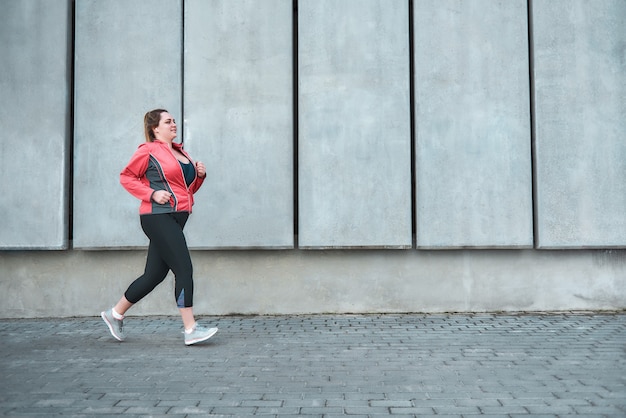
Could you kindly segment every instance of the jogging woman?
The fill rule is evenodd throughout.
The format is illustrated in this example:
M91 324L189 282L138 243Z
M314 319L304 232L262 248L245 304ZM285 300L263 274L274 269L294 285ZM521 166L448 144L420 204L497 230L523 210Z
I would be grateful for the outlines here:
M174 118L165 109L155 109L145 114L144 127L146 142L140 145L120 175L120 182L126 190L141 201L139 212L142 229L150 241L144 274L131 283L117 305L100 314L113 336L120 341L124 340L123 320L125 313L163 281L171 269L175 276L175 300L181 314L184 327L184 343L190 345L207 340L217 332L217 328L205 328L197 325L193 313L193 268L183 229L192 209L194 194L201 186L206 176L206 170L203 163L193 161L181 144L173 142L177 135L177 128Z

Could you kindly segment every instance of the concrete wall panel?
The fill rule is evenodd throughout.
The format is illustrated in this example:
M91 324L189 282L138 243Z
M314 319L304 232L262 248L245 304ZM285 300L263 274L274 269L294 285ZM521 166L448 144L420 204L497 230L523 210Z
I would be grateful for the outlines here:
M538 248L626 247L626 137L626 3L622 0L534 0L533 5L534 39L534 64L536 107L536 152Z
M182 1L158 0L127 1L123 0L76 0L75 50L74 197L74 245L79 248L133 247L147 245L147 240L140 228L138 215L139 201L126 192L119 183L119 174L139 144L145 141L143 133L143 117L146 112L155 108L167 108L181 123L182 67Z
M415 95L417 245L421 248L496 247L531 247L533 243L533 227L527 8L525 0L498 2L490 1L433 0L414 2L414 39Z
M2 226L0 230L0 249L65 249L68 244L68 190L70 90L70 61L68 53L70 42L70 2L66 0L26 0L22 1L3 1L0 16L0 110L1 141L0 164Z
M196 158L204 161L207 166L207 180L197 195L194 212L186 229L190 246L206 248L292 248L294 243L293 202L293 66L292 2L288 0L263 1L262 8L258 0L193 0L185 2L185 67L184 97L186 147Z
M370 250L287 251L192 251L194 266L194 311L195 315L264 314L439 312L617 310L626 308L626 251L571 250L558 252L526 250L391 251ZM145 251L82 251L50 252L0 252L0 293L5 296L0 308L0 318L84 316L92 317L116 302L145 262ZM173 278L171 273L163 284L130 311L128 315L180 315L172 298Z
M299 122L299 244L303 248L350 247L411 247L410 105L409 68L408 3L403 0L360 0L344 1L322 0L302 0L298 2Z

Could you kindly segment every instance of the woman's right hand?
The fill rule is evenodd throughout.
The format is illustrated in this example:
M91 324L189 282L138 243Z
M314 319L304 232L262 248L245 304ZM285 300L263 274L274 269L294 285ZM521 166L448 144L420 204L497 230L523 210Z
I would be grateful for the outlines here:
M158 190L153 193L152 198L153 201L159 204L164 204L168 203L171 197L171 193L165 190Z

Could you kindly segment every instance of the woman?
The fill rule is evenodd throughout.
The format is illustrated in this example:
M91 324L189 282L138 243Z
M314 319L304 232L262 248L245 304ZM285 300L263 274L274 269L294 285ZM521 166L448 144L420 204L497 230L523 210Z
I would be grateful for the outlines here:
M202 162L194 162L180 144L173 142L177 135L177 128L174 118L165 109L156 109L146 113L144 119L145 143L140 145L128 164L120 173L120 181L125 189L140 200L140 218L142 229L150 240L144 274L131 283L126 292L115 306L101 314L111 333L117 340L122 341L126 338L123 329L124 315L129 308L138 302L164 280L168 272L172 270L175 276L175 299L181 315L184 326L184 343L190 345L207 340L217 332L217 328L208 329L197 325L193 313L193 272L191 259L183 232L183 228L192 210L194 193L200 188L206 176L206 169Z

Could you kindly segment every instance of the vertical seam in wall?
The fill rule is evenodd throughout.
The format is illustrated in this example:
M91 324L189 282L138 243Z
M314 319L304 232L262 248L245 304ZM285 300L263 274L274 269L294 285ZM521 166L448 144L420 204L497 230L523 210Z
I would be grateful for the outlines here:
M180 105L181 113L180 118L183 124L182 127L181 143L184 144L185 122L184 91L184 82L185 76L184 72L185 44L185 0L181 0L181 52L180 61L181 65L180 84L181 88L180 95Z
M414 90L415 86L414 77L414 22L413 16L414 10L412 0L408 0L408 25L409 47L409 81L410 135L410 145L411 177L411 224L412 248L417 248L417 220L416 189L416 154L415 156L416 146L415 119L415 94Z
M75 25L75 1L72 0L68 11L69 27L67 44L69 49L67 60L69 66L68 85L69 94L68 100L69 114L67 122L67 130L66 141L68 149L67 164L67 204L67 216L68 224L67 228L68 238L67 246L69 250L73 249L73 214L74 208L73 204L74 196L74 112L75 99L74 97L75 91Z
M531 134L530 138L531 146L531 167L532 173L531 177L532 191L532 203L533 209L532 213L533 219L533 248L537 248L538 240L538 227L537 223L538 213L537 189L536 150L536 145L535 94L534 61L534 39L533 34L534 30L533 23L533 0L528 0L527 4L528 40L529 66L529 76L530 120Z
M299 249L299 240L298 236L299 232L299 165L299 158L298 136L299 136L298 121L299 112L298 107L298 84L299 80L298 75L298 4L297 0L293 0L292 27L292 57L293 67L292 71L293 85L293 176L293 227L294 249Z

